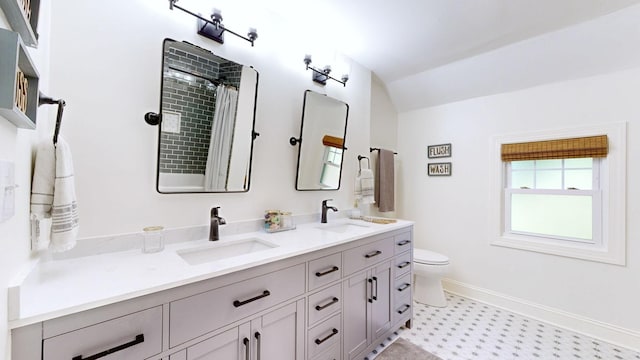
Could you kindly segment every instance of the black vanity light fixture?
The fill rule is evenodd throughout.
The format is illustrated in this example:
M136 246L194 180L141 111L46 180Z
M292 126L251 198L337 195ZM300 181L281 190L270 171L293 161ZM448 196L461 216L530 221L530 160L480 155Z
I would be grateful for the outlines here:
M246 37L235 32L225 27L222 23L223 18L222 18L220 9L214 9L211 15L211 21L205 18L175 4L179 0L169 0L170 8L172 10L176 8L193 16L198 19L198 34L213 40L221 44L224 44L224 33L227 32L250 42L252 47L254 46L254 42L258 36L256 28L250 28Z
M327 80L330 79L342 84L345 88L347 82L349 78L348 74L342 75L341 80L339 80L330 76L331 69L330 65L326 65L323 69L319 69L309 65L312 63L311 56L312 55L306 54L304 60L305 65L307 70L312 70L312 77L313 81L322 85L326 85Z

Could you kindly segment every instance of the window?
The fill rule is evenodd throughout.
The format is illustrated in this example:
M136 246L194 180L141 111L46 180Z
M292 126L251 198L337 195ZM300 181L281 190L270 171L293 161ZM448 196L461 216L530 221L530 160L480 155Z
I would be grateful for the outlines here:
M337 188L339 184L342 155L343 150L339 148L330 146L325 146L324 161L322 169L320 182L324 186L333 188Z
M505 232L516 234L541 237L551 240L593 244L601 244L601 202L599 180L599 159L591 158L530 160L506 162L505 215L506 213Z
M625 230L626 142L626 124L612 124L603 126L498 137L494 139L494 152L496 179L492 193L493 198L490 224L493 234L490 243L494 245L621 265L625 265L625 250L626 234Z

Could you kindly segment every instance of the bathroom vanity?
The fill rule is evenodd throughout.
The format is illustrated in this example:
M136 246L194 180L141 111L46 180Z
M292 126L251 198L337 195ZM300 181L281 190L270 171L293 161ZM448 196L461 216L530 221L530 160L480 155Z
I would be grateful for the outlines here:
M216 245L206 241L190 241L168 244L162 253L142 254L139 249L45 262L35 267L20 286L18 318L11 320L13 360L158 359L171 360L216 359L268 360L297 359L323 360L340 359L362 359L392 333L404 325L410 326L413 312L411 298L412 254L412 223L405 221L389 224L379 224L343 219L327 224L301 224L296 230L278 233L252 232L223 237ZM203 254L224 253L242 243L244 253L210 261Z

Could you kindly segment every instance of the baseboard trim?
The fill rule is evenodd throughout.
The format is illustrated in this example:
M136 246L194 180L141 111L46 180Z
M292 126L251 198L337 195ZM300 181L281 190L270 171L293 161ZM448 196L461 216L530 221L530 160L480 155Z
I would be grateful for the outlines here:
M492 305L502 309L554 325L580 334L598 339L639 352L638 344L640 344L640 332L635 331L606 323L568 312L528 301L450 279L443 279L443 287L448 292Z

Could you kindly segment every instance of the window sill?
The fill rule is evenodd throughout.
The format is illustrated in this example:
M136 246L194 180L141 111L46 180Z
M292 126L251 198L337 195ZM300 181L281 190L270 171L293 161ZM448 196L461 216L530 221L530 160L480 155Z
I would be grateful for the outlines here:
M506 234L489 243L492 245L536 252L597 262L619 265L625 265L625 258L624 254L601 245L573 243L562 244L551 240L546 240L537 237L511 234Z

